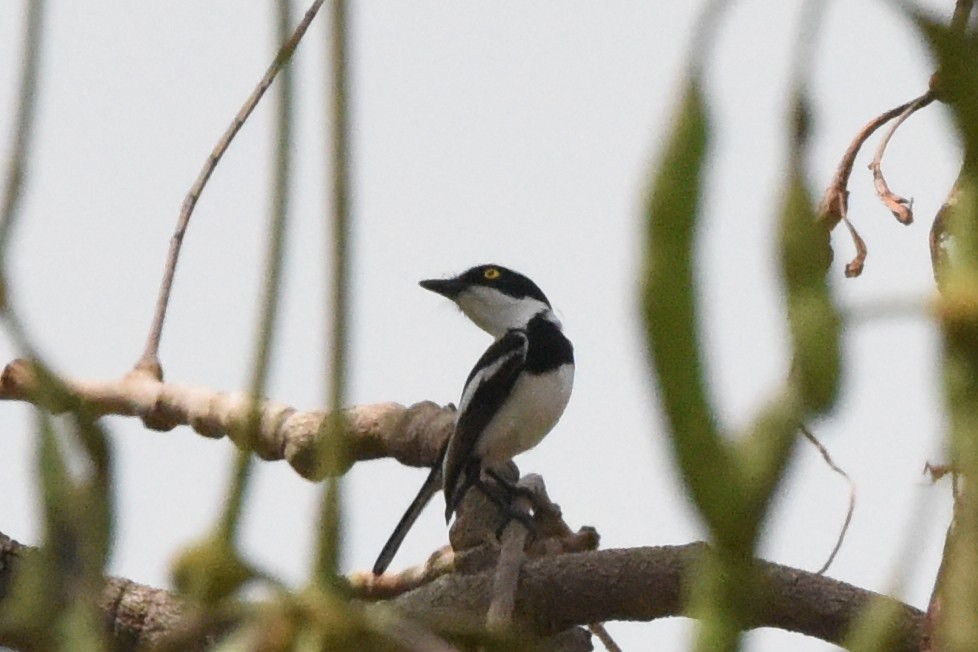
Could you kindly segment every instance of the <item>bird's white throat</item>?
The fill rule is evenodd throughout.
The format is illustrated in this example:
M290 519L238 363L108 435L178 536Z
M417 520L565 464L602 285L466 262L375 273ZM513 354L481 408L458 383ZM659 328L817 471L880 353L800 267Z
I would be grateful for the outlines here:
M560 325L547 303L527 297L515 298L491 288L480 286L474 286L462 292L455 300L461 311L479 327L494 337L499 338L511 329L524 328L533 317L541 312L549 313L548 318Z

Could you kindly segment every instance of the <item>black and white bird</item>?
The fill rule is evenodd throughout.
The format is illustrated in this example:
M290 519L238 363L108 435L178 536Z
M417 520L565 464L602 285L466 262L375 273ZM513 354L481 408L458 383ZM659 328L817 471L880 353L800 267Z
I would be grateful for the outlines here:
M490 264L475 267L451 279L420 281L422 287L451 299L469 319L496 339L473 367L465 383L457 412L454 430L430 474L383 549L373 569L374 574L384 573L408 531L439 487L445 491L447 523L468 490L473 485L482 487L482 474L504 465L515 456L536 446L559 420L570 398L574 374L573 346L565 335L548 299L534 282L521 274L498 265Z

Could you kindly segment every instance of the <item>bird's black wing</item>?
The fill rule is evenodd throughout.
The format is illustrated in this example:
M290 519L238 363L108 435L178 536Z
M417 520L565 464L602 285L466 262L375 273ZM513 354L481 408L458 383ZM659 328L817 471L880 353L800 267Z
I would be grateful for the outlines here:
M461 500L468 485L478 478L465 479L466 466L471 462L478 440L512 391L518 377L525 367L529 341L523 330L511 330L490 346L476 364L466 382L460 402L458 419L447 449L444 462L444 488L446 500L446 521L450 518Z

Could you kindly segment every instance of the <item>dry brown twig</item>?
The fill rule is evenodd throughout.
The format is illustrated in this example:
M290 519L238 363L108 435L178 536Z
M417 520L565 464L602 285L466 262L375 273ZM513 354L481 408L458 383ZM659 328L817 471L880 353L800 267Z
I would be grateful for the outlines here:
M873 175L875 189L879 197L901 223L909 224L913 221L912 202L892 192L889 188L881 169L883 155L896 130L914 113L927 106L936 99L935 91L929 90L923 95L887 111L867 123L856 135L844 154L824 194L818 210L818 220L827 231L831 231L841 222L845 223L856 249L855 257L845 266L845 275L850 278L859 276L863 270L868 251L865 242L848 218L848 185L857 155L869 137L885 124L895 120L881 140L873 160L868 166Z
M593 623L588 625L588 629L600 640L608 652L622 652L622 648L618 645L610 635L603 623Z
M836 465L827 449L822 444L806 426L802 425L800 430L805 438L817 449L828 466L836 473L845 479L849 487L849 499L847 512L844 522L831 553L822 566L815 574L823 575L829 568L840 550L851 523L856 501L856 487L852 479L843 469Z
M881 169L882 159L889 142L896 131L911 115L930 104L936 99L932 90L928 90L926 93L912 101L896 119L882 138L869 168L872 172L877 195L889 209L896 219L903 224L908 225L913 222L912 201L893 193L889 188Z
M513 518L506 526L502 534L498 560L493 571L490 602L486 619L486 626L489 631L505 632L511 630L521 569L526 558L526 545L529 534L525 524ZM570 533L570 529L563 520L559 509L549 498L543 478L537 474L526 474L516 485L530 494L517 496L511 508L529 514L531 509L550 521L550 526L536 533L537 538L555 534L560 538ZM609 652L620 652L621 648L615 642L602 623L592 623L587 626L599 639ZM567 551L562 547L545 546L555 555ZM598 541L594 540L590 549L596 549Z
M525 524L514 518L506 526L501 537L499 558L493 574L490 605L487 614L487 628L491 631L507 631L512 625L512 620L519 575L525 556L524 548L529 534ZM517 486L532 492L535 488L542 485L542 478L535 474L529 474L521 479ZM528 496L518 495L512 503L511 508L529 515L533 504Z
M424 564L396 572L389 572L376 576L371 573L356 573L351 576L350 582L358 597L366 599L388 599L414 590L450 572L477 573L496 567L500 562L500 545L496 539L496 532L506 523L507 515L480 492L472 491L467 495L460 508L450 533L451 545L442 548L432 554ZM594 527L585 526L576 531L572 530L563 518L561 508L551 500L542 477L531 474L527 478L539 478L532 481L533 527L535 536L525 548L526 557L535 558L598 550L600 538ZM514 464L503 475L514 480L519 476ZM510 524L502 536L515 526ZM520 482L524 484L530 481L525 479Z
M486 624L488 631L505 632L512 629L521 570L529 552L538 556L550 556L576 551L597 549L598 540L593 530L586 528L576 534L572 533L562 517L559 507L551 501L542 477L531 473L522 477L516 485L527 493L515 497L511 508L529 515L533 511L535 524L540 524L540 528L534 527L534 539L531 546L527 547L529 533L525 524L510 516L501 536L498 558L493 569L489 607L487 611ZM601 623L587 625L592 631L597 633L609 652L620 650ZM582 540L588 540L584 546L579 545Z
M386 572L378 576L369 571L356 572L350 575L349 582L353 593L358 597L365 600L386 600L411 591L455 570L455 553L451 546L446 545L433 552L423 564L395 572Z
M278 73L289 60L325 0L314 0L290 38L281 47L253 92L245 102L206 160L197 178L185 197L170 244L153 319L143 353L134 367L134 372L147 374L162 380L162 366L158 355L163 326L183 240L192 214L206 184L233 140L271 85Z
M850 277L858 276L863 268L867 252L864 242L848 219L848 185L857 155L868 138L883 125L903 113L913 103L910 101L883 113L866 124L856 135L844 154L824 194L818 210L818 220L827 231L832 231L841 221L845 221L854 241L857 251L856 255L846 268L846 275Z
M867 255L868 251L864 240L846 216L842 220L847 228L856 250L855 256L845 265L845 276L848 278L858 277L862 273Z

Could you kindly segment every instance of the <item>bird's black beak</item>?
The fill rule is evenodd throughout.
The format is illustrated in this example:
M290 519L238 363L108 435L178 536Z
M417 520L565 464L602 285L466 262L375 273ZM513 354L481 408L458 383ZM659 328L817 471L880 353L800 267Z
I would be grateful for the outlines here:
M419 285L425 289L435 292L453 300L460 294L465 287L465 283L457 279L433 279L419 281Z

